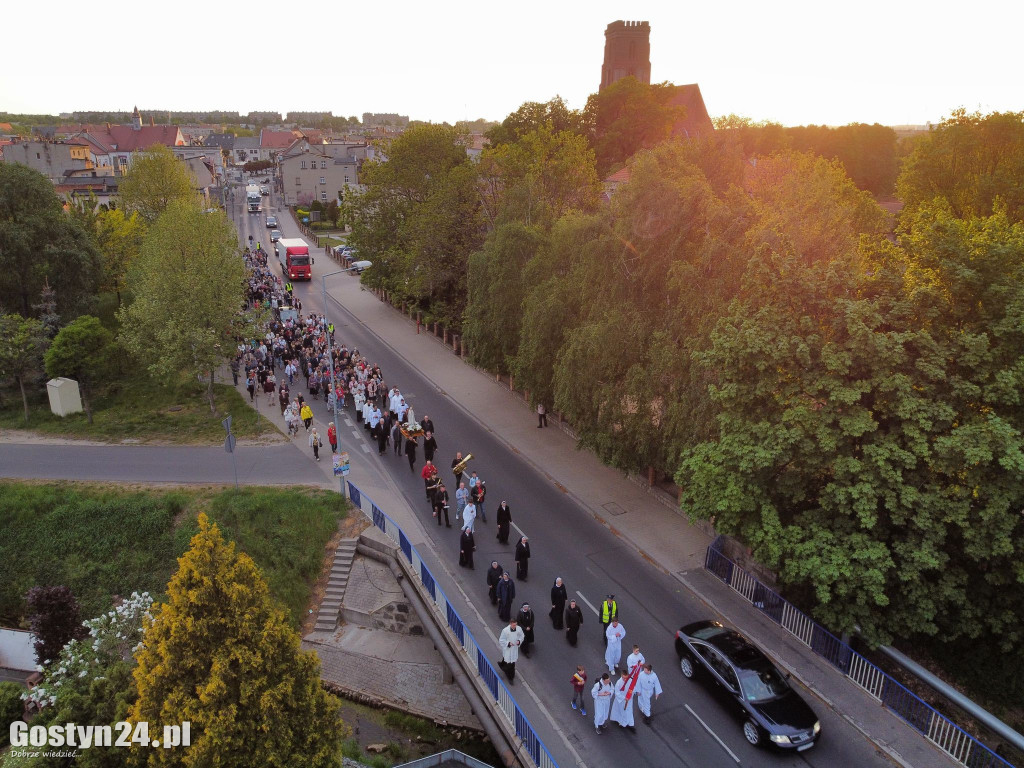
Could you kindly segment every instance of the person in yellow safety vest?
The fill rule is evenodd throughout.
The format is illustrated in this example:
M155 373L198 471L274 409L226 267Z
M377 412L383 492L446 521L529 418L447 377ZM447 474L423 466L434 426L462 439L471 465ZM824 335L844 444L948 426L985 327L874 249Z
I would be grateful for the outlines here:
M617 604L614 598L614 594L609 594L603 602L601 606L601 613L602 635L605 645L607 645L607 638L605 634L608 626L612 620L618 618L617 608Z
M288 294L291 295L293 291L293 287L291 282L290 281L285 284L285 289Z

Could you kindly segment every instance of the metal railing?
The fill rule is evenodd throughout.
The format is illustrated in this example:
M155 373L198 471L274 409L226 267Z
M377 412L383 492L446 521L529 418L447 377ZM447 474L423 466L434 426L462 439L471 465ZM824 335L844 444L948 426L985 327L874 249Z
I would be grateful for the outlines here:
M754 606L834 666L844 675L958 762L970 768L1014 768L1011 764L879 668L792 605L778 594L720 552L713 543L706 552L705 568L741 595Z
M505 717L514 728L522 746L538 768L559 768L557 764L491 664L489 656L498 650L497 641L489 639L481 647L447 598L416 549L399 526L353 483L348 482L350 500L390 539L397 545L414 573L419 575L419 580L430 601L440 627L447 627L452 639L466 654L470 664Z

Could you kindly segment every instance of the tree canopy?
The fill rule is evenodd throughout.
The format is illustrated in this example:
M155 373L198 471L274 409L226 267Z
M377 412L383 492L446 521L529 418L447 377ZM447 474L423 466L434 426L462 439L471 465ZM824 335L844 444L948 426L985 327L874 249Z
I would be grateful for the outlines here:
M44 359L46 372L51 378L66 377L78 381L83 407L91 424L92 422L92 394L95 387L101 383L111 370L113 336L95 316L83 315L60 329L46 353Z
M198 529L168 586L168 602L156 606L136 658L138 664L134 673L139 695L128 720L156 725L192 722L192 746L183 752L159 749L138 750L133 756L139 766L275 766L301 768L334 768L340 760L340 747L348 730L339 718L339 703L319 685L319 663L314 653L300 651L300 636L289 626L281 608L272 601L266 583L252 560L223 539L218 527L201 514Z
M185 164L175 156L171 149L162 145L155 145L144 152L135 153L128 171L119 183L119 195L121 206L128 214L138 213L146 223L153 223L173 201L194 198L196 187L195 180Z

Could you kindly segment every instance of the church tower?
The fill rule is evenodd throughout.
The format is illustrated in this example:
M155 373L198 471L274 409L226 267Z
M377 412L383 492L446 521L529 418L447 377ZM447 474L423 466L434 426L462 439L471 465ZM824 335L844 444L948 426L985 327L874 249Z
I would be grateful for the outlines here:
M132 129L137 131L141 130L142 124L142 117L136 105L132 116Z
M633 76L642 83L649 84L651 71L650 56L650 26L648 21L626 21L618 20L608 25L605 32L606 39L600 89L602 90L616 81L628 76Z

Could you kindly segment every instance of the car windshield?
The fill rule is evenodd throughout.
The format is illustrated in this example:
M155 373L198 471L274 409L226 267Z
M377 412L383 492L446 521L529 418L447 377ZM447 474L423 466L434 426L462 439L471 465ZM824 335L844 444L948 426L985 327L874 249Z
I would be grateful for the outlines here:
M291 258L291 264L294 266L304 266L309 265L310 261L308 255L292 255Z
M700 640L706 640L719 634L726 631L722 626L714 624L694 631L691 635L693 637Z
M786 681L774 666L765 665L759 668L738 669L743 696L747 701L756 702L779 698L787 693L790 689Z

